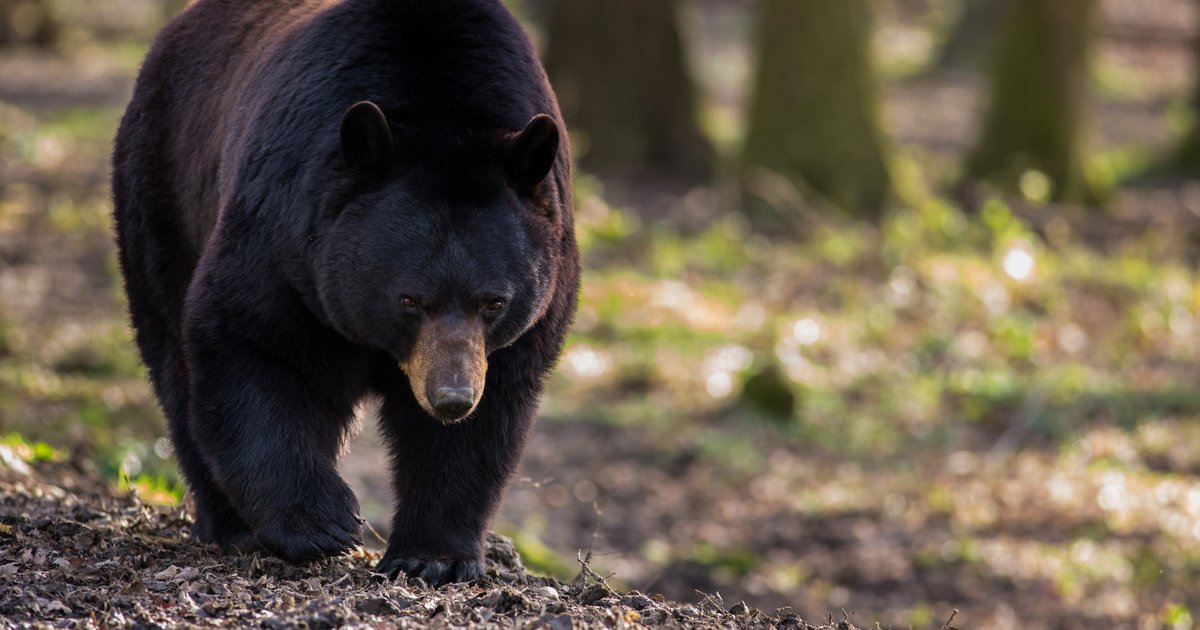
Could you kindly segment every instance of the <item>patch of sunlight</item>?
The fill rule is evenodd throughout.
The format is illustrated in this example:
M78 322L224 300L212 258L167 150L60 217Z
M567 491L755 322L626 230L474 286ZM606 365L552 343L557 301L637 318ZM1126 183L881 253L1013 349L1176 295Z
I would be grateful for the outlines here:
M573 376L583 379L593 379L601 377L610 372L613 363L607 354L586 345L574 345L566 350L562 359L562 363L570 372Z
M809 346L818 342L821 338L821 328L819 323L813 318L805 318L795 322L792 326L792 337L802 346Z
M1036 267L1036 262L1032 254L1022 245L1018 244L1009 248L1003 257L1002 266L1006 274L1011 278L1019 282L1026 282L1031 279Z
M685 282L678 280L664 280L644 288L644 295L648 292L649 305L660 310L659 316L650 318L664 325L682 323L692 330L716 332L727 332L730 321L734 319L726 306L708 295L699 294Z
M816 380L819 370L818 366L809 361L802 353L794 338L789 336L781 339L774 349L775 356L783 367L789 379L797 383L811 383Z
M983 284L978 287L978 295L990 316L999 316L1008 312L1011 305L1011 297L1007 289L999 283L990 281Z
M1089 339L1086 331L1077 324L1073 322L1068 322L1058 327L1055 333L1055 339L1059 347L1065 352L1069 354L1077 354L1083 351L1087 347Z
M767 320L767 312L763 305L755 302L747 302L740 307L735 317L736 326L745 331L756 331L762 328Z
M1191 312L1185 307L1176 305L1172 310L1168 320L1168 327L1173 334L1178 337L1187 337L1192 335L1195 329L1195 320Z
M1054 191L1054 181L1046 174L1036 170L1030 169L1021 174L1018 182L1018 186L1022 194L1027 200L1037 203L1045 203L1049 201Z
M987 353L989 346L989 341L986 334L977 330L968 330L962 332L953 339L951 348L955 354L966 359L973 360L977 360L983 358Z
M748 369L753 362L753 352L747 347L737 344L728 344L712 350L707 353L702 363L701 370L704 380L707 393L713 398L720 399L730 396L733 392L735 379L734 374Z
M914 304L917 298L918 280L917 272L912 267L905 265L899 265L892 270L888 281L889 293L887 297L887 303L894 308L905 308Z
M1102 509L1109 512L1124 511L1130 509L1135 501L1127 488L1125 475L1121 472L1116 470L1107 470L1102 473L1100 481L1101 487L1097 495L1097 505Z

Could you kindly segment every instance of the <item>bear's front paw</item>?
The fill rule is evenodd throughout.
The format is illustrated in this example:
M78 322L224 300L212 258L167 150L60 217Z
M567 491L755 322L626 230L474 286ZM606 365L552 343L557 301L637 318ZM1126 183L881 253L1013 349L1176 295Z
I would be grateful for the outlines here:
M419 578L432 586L440 586L448 583L468 582L481 578L485 572L482 559L474 557L442 558L423 558L415 556L394 555L388 552L376 567L376 572L387 575L389 579L395 579L402 572L409 578Z
M361 537L362 520L357 516L358 506L349 488L345 488L346 495L339 496L337 500L312 500L301 503L295 503L272 515L266 522L255 528L255 537L272 553L290 562L301 563L344 553L362 544Z

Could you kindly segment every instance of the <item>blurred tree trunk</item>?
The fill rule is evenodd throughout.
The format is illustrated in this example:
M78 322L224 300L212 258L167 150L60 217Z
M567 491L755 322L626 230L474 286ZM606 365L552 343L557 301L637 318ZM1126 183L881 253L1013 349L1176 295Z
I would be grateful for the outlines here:
M1188 130L1169 161L1168 170L1175 171L1191 177L1200 177L1200 78L1195 78L1190 103L1190 107L1193 119ZM1193 42L1193 61L1195 72L1200 75L1200 37L1196 37ZM1200 7L1200 0L1196 4Z
M1082 138L1089 94L1091 47L1098 0L1010 0L991 78L992 89L990 110L985 119L980 143L966 160L966 173L973 178L990 180L1013 189L1026 171L1035 170L1045 174L1053 184L1051 199L1068 202L1093 203L1098 201L1097 191L1087 182L1083 166Z
M713 151L697 125L695 91L688 72L677 22L678 0L555 0L546 6L547 47L544 58L567 122L574 132L582 132L580 158L583 167L605 174L636 175L651 169L652 174L694 182L708 181L713 167Z
M982 68L990 57L997 38L997 20L1002 17L1005 4L1003 0L961 0L959 12L942 46L935 64L936 69L967 71Z
M57 43L59 29L49 3L45 0L0 0L0 48L31 45L42 48L51 48Z
M879 121L879 99L872 55L872 0L763 0L758 33L759 60L743 157L743 175L751 197L768 198L762 189L764 172L778 175L801 192L814 191L854 215L878 217L892 192L886 147ZM760 225L769 215L751 201L747 209Z

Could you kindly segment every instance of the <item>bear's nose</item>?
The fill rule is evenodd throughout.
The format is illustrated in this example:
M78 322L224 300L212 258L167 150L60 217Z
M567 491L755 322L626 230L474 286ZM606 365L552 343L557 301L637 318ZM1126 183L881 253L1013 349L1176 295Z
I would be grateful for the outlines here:
M438 387L431 401L435 411L440 418L446 420L456 420L466 415L474 405L474 390L470 387Z

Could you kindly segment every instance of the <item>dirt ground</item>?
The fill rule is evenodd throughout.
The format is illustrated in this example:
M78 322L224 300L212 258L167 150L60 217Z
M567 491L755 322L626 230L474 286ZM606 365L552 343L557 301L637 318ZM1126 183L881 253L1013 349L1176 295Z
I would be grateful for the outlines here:
M569 629L578 627L755 628L854 630L846 620L809 624L787 609L765 612L710 594L694 604L681 604L636 592L615 592L597 575L583 575L571 584L526 573L510 540L494 535L489 539L486 577L471 584L431 589L419 581L390 580L369 570L379 554L364 552L299 568L267 556L223 557L188 539L189 521L180 508L170 510L144 505L133 494L114 494L108 485L66 463L29 468L6 447L0 447L0 627L28 628L191 627L331 628L336 627L403 628L448 627Z

